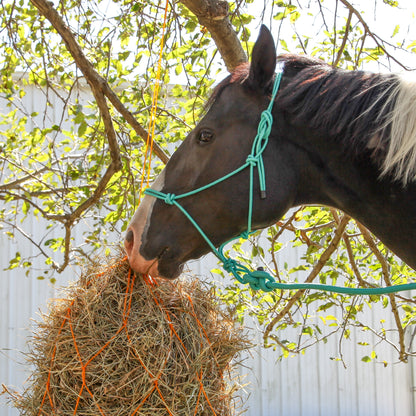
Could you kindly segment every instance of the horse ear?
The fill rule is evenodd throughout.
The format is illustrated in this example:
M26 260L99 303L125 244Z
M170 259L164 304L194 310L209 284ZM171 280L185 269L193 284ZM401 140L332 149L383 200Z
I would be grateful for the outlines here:
M276 66L276 51L273 38L268 28L262 24L258 38L253 48L250 70L250 75L249 79L255 88L265 89L269 84L273 78Z

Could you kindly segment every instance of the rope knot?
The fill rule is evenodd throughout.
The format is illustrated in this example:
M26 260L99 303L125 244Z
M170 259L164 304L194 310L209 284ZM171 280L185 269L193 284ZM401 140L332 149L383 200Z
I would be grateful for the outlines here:
M246 160L246 164L247 163L250 165L255 167L257 165L258 161L258 157L251 154L249 154Z
M269 292L274 290L273 284L274 280L272 276L268 273L262 270L255 270L257 271L252 271L245 274L243 278L244 282L249 284L251 288L256 291L261 290L265 292Z
M264 128L268 135L270 131L273 124L273 116L270 110L267 109L262 112L258 128L259 132L260 131Z
M240 237L246 240L249 238L250 234L251 233L247 230L245 231L243 231L240 235Z
M164 198L164 202L169 205L173 205L174 203L175 198L176 200L176 195L171 193L167 193L169 194L166 194Z
M223 269L229 273L231 273L237 269L237 262L234 260L230 258L226 258L223 262Z

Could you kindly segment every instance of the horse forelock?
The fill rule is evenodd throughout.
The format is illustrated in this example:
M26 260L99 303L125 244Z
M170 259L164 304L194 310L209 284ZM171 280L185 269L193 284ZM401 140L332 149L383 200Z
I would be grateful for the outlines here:
M241 83L245 82L248 78L250 73L250 63L249 65L248 61L237 66L232 73L230 79L230 83Z

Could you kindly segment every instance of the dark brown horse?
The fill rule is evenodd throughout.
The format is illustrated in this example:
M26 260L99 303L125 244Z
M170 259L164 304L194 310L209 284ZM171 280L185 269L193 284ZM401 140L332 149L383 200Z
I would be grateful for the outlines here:
M284 55L277 58L283 69L282 81L273 109L273 123L268 144L263 154L266 176L267 198L261 199L258 182L254 182L253 215L253 229L263 228L276 222L289 208L304 204L319 204L341 209L365 225L411 267L416 268L416 84L405 81L400 76L335 69L319 60L293 55ZM183 194L212 182L244 164L250 152L262 111L268 106L276 68L275 46L270 32L263 26L253 50L251 64L242 66L218 85L209 102L209 111L176 151L152 188L166 193ZM210 250L205 240L179 209L151 196L145 196L127 231L125 245L132 268L139 272L169 278L177 277L185 261L202 256ZM227 180L194 195L181 199L182 205L216 246L244 231L247 226L249 169L245 169Z

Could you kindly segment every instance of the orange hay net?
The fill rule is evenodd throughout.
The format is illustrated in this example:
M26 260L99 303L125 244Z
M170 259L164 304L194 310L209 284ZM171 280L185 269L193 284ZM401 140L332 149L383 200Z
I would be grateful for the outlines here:
M106 406L109 406L102 391L102 387L91 380L91 375L98 366L102 371L102 361L107 349L115 348L115 344L127 339L127 345L123 347L133 353L135 362L143 367L149 385L146 394L142 394L128 414L132 416L139 415L152 395L157 394L164 405L165 413L160 413L160 408L154 410L157 415L165 414L172 416L179 414L172 407L172 393L167 399L164 392L166 385L165 373L169 371L171 354L183 354L183 362L190 372L199 359L198 354L204 354L208 350L215 369L208 370L205 365L196 365L193 379L198 391L193 393L194 413L179 413L183 415L231 415L230 398L219 404L228 393L226 384L222 378L222 373L229 369L229 362L235 351L224 360L219 352L219 348L230 349L226 339L239 351L246 348L246 344L233 333L229 332L230 327L224 331L225 326L234 324L229 321L225 324L222 320L217 328L208 331L199 319L208 319L197 315L202 311L197 312L191 295L185 290L180 289L174 300L168 297L169 305L164 304L163 293L173 293L176 289L172 285L164 292L159 284L151 278L141 282L149 292L151 300L164 317L164 324L169 326L169 340L165 341L166 347L166 356L158 363L157 370L151 369L137 343L137 334L135 340L131 340L131 331L136 331L135 323L129 322L132 309L132 300L134 296L137 302L137 293L144 290L135 283L136 277L128 266L126 258L107 268L103 272L95 274L90 280L77 286L70 302L57 316L64 317L55 337L45 388L38 412L29 414L50 415L69 414L67 409L60 409L61 403L56 403L56 393L52 390L58 388L58 384L65 384L64 377L60 372L63 367L56 355L72 349L78 361L78 369L81 373L81 384L78 391L73 393L77 396L72 415L89 415L92 407L96 407L96 414L104 415L123 414L128 413L114 413L113 408L107 413ZM96 295L105 296L106 285L113 284L114 277L110 275L118 274L117 279L126 274L127 281L122 283L120 287L125 287L122 304L118 305L122 312L121 326L92 354L90 348L83 348L85 333L78 326L83 319L77 311L85 300L78 294L84 290L93 290ZM191 349L195 349L182 328L193 324L199 333L197 342L201 344L197 356ZM207 394L205 379L208 373L217 373L216 391L213 396L212 388ZM214 339L222 330L225 339L215 339L212 344L208 333L214 333ZM178 302L188 304L183 317L177 317L183 310L177 306ZM179 391L181 389L179 381L177 386L171 386ZM178 346L174 352L173 342ZM150 414L147 407L144 414ZM93 405L86 402L89 398ZM202 361L208 361L205 355ZM67 357L63 361L71 361ZM211 327L213 322L207 322ZM165 282L169 286L173 283ZM94 333L90 328L89 333ZM70 339L72 345L68 345ZM215 403L211 403L212 397Z

